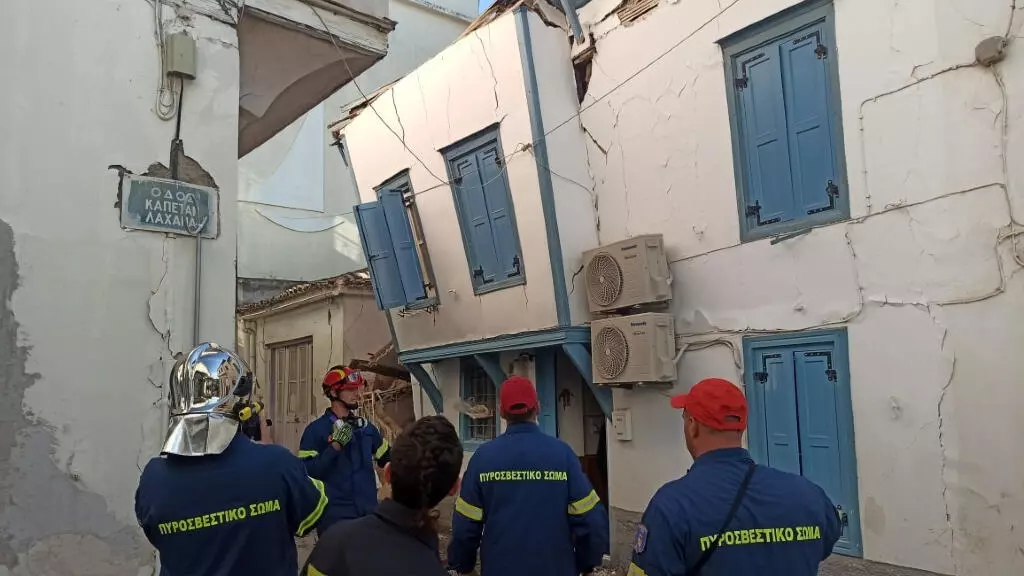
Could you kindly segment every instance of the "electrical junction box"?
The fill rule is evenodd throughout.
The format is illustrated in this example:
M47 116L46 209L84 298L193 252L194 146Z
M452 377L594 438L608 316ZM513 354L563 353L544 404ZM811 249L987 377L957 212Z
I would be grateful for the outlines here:
M612 427L616 440L621 441L632 441L632 431L631 412L627 409L623 410L616 410L612 412Z
M183 78L194 79L196 75L196 42L188 33L180 32L169 36L165 39L164 50L165 71L168 76L178 76Z

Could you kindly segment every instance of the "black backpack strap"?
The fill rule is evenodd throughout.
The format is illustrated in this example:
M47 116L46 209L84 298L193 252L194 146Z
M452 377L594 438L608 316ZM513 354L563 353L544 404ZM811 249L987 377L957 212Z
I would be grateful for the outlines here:
M722 536L726 531L733 519L746 493L753 475L756 468L756 464L751 462L733 501L730 509L724 522L715 539L703 553L694 566L686 571L686 576L697 576L702 568L710 559L719 546Z

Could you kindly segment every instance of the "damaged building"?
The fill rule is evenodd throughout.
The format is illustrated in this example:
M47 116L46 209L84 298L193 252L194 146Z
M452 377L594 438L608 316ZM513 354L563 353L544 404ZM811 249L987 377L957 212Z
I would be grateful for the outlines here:
M142 466L160 451L167 425L165 384L176 355L188 352L199 339L235 346L237 190L238 158L260 145L387 54L389 34L396 24L388 15L388 3L353 0L108 0L100 2L15 0L4 4L0 44L6 50L0 110L0 426L0 574L16 576L135 576L159 572L154 550L144 539L135 518L133 498Z
M451 417L469 450L502 431L494 412L497 387L511 373L533 377L541 399L540 427L572 444L611 512L614 564L627 563L635 525L654 491L689 467L679 417L666 400L704 377L723 376L743 386L753 409L746 442L758 462L802 474L823 486L848 519L836 554L948 575L998 576L1024 572L1024 460L1014 456L1022 436L1024 323L1023 166L1014 161L1024 147L1024 62L1018 46L1024 7L1008 0L879 1L593 0L567 16L546 2L499 1L447 49L348 115L335 129L347 141L362 202L355 212L379 307L386 310L399 358L417 381L416 410ZM597 464L600 435L607 435L607 470Z

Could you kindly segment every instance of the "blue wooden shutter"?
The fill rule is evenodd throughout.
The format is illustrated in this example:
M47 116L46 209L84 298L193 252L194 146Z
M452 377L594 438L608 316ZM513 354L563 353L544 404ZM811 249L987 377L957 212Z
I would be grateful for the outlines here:
M461 201L465 224L469 229L467 235L470 240L471 266L474 286L493 282L498 272L498 267L492 229L484 194L480 168L475 154L468 154L455 160L457 196Z
M403 199L403 189L398 189L381 189L380 194L380 202L390 235L399 271L406 302L409 303L427 298L419 259Z
M793 198L785 103L783 99L782 77L779 59L779 43L740 56L736 61L736 88L742 112L741 125L746 165L747 205L742 209L752 230L760 226L791 220L795 212Z
M768 464L774 468L796 474L801 474L799 434L796 398L796 386L793 367L792 352L784 349L770 350L758 351L755 357L755 371L754 386L763 386Z
M513 218L509 187L503 165L503 160L498 153L497 145L495 143L486 147L478 153L477 160L484 185L483 190L491 225L498 268L501 278L507 278L520 275L522 267L518 241Z
M833 352L831 347L801 349L795 353L796 366L797 398L799 409L801 456L803 476L819 485L836 504L849 508L849 503L843 501L844 495L838 433L836 387L837 372L833 370Z
M836 199L840 191L836 182L834 142L829 109L830 96L827 60L829 51L822 26L803 30L781 42L783 80L785 91L787 129L790 146L790 156L796 217L815 214L836 209Z
M382 208L378 202L372 202L359 205L354 208L354 214L369 269L378 307L385 310L405 305L406 300L398 265L395 257L387 224Z

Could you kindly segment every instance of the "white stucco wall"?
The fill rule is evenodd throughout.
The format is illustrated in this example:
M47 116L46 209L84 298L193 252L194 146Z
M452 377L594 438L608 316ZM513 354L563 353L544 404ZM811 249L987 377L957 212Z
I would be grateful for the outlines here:
M572 63L569 40L565 31L547 26L536 16L531 13L530 28L541 114L545 136L544 141L548 151L548 165L540 169L549 171L555 203L555 218L559 232L566 288L569 296L570 324L580 324L590 320L584 282L585 276L581 274L583 252L598 246L598 203L587 155L586 135L580 128L579 110L580 106ZM542 226L536 233L544 233Z
M369 95L384 85L403 76L451 43L466 27L475 14L476 5L467 0L391 0L389 17L399 23L390 36L387 56L311 111L239 161L239 235L238 276L244 278L276 279L309 281L335 276L363 268L365 262L352 212L353 207L359 200L352 171L341 158L326 125L339 118L342 110L362 99L361 93Z
M796 3L792 0L666 3L632 26L620 26L616 16L604 17L616 2L595 0L580 12L598 40L583 120L598 204L600 242L607 243L640 233L663 233L675 281L673 309L681 342L716 342L681 359L677 393L702 377L723 376L741 382L742 360L736 352L744 335L839 325L848 326L857 464L865 558L952 574L997 575L1024 573L1024 536L1014 528L1024 522L1024 459L1018 458L1024 390L1020 385L1024 339L1024 286L1009 226L1024 219L1024 166L1014 161L1024 150L1024 54L1016 43L1010 46L1008 59L992 70L971 66L978 41L1007 32L1018 38L1024 15L1004 0L947 0L920 2L836 0L836 32L852 219L773 246L767 240L740 244L722 52L714 41ZM609 443L611 506L639 513L659 485L682 474L688 464L677 416L660 393L616 390L615 405L633 410L634 441ZM595 102L664 52L661 61Z
M119 226L117 165L141 174L154 162L166 165L176 123L162 121L152 112L160 66L154 39L152 4L131 0L37 2L21 0L5 3L0 33L0 47L6 55L0 99L0 304L0 487L0 575L148 574L155 558L134 520L133 497L141 467L157 452L167 423L160 398L175 352L186 352L192 345L194 240L147 232L125 232ZM233 346L239 59L234 29L197 14L177 21L173 8L162 13L171 32L185 27L197 40L198 78L187 82L181 133L186 154L199 164L183 170L182 177L209 175L220 189L220 238L203 242L201 338Z
M408 169L438 287L440 305L436 310L392 315L401 351L556 326L550 261L544 229L537 170L533 155L520 147L532 140L514 13L508 13L441 52L381 96L374 104L346 128L345 133L350 147L359 191L364 202L375 199L374 188L402 170ZM448 184L445 163L439 150L498 122L522 251L526 284L474 296L451 188ZM547 28L532 14L534 36L553 34L565 38L561 29ZM416 158L382 122L381 118L402 137Z

